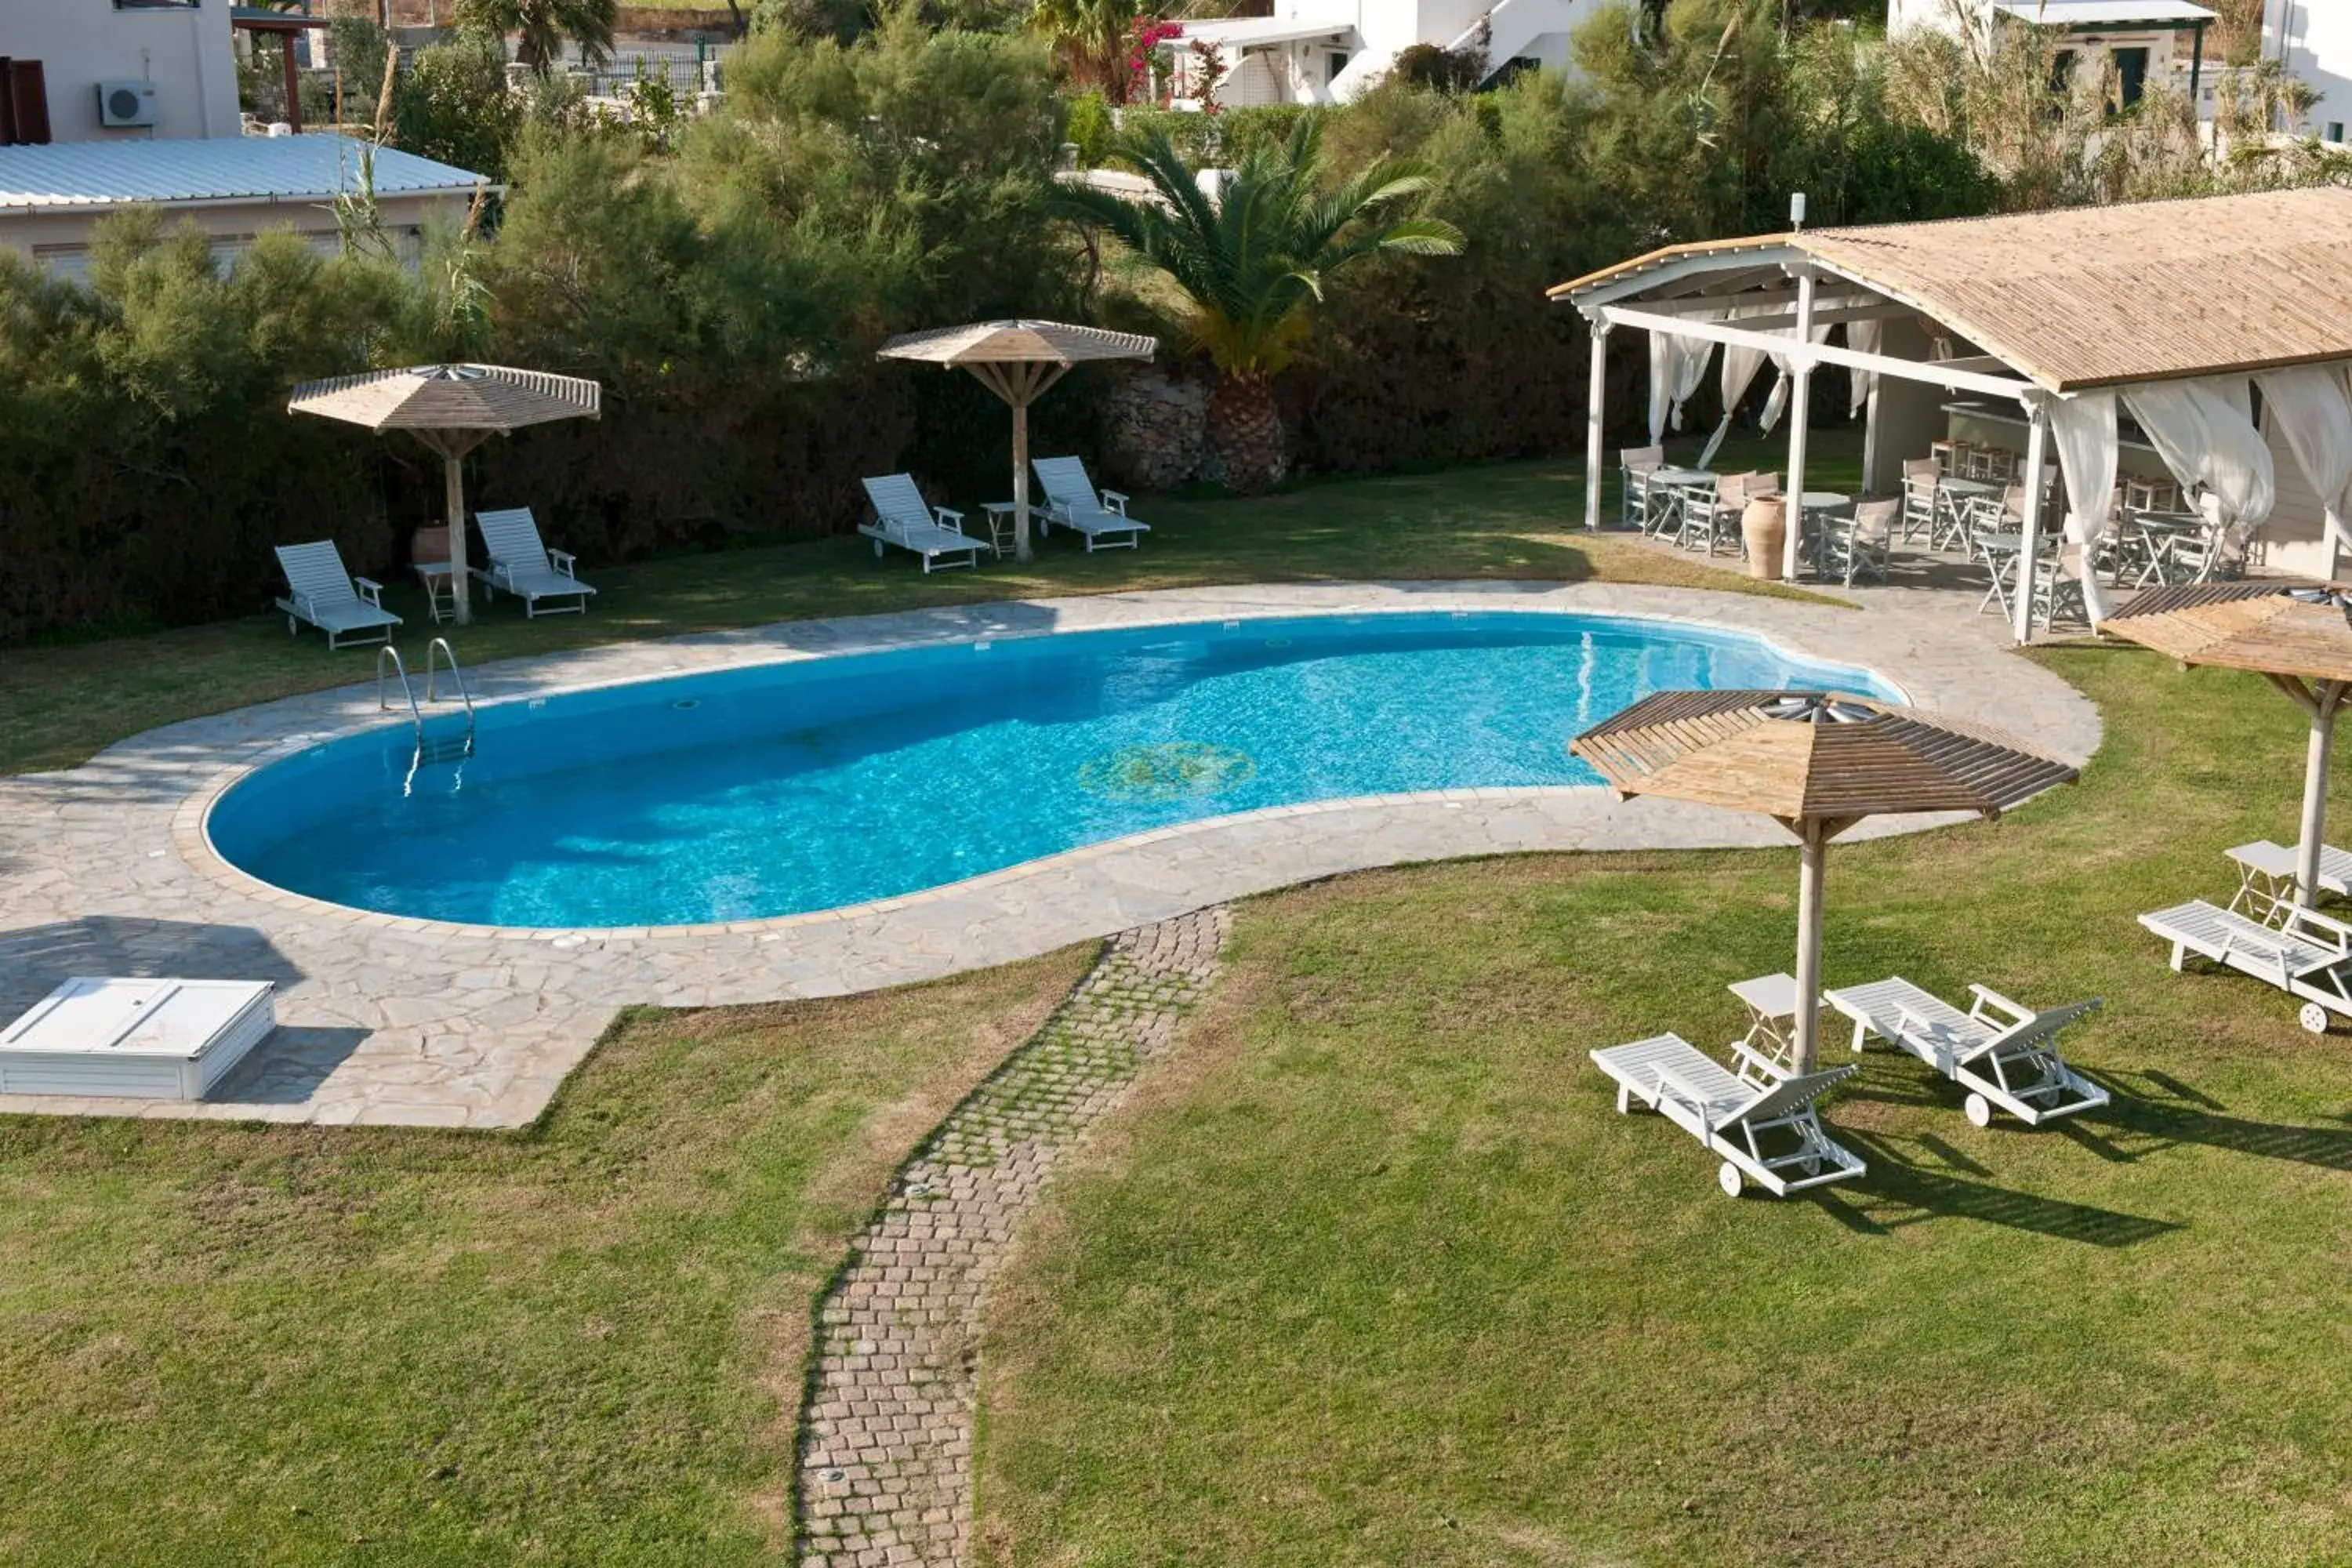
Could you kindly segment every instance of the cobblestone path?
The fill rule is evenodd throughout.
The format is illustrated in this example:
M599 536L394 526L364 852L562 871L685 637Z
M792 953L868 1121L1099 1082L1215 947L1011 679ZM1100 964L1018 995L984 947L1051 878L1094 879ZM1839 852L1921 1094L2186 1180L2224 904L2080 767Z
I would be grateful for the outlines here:
M800 1465L800 1552L810 1568L898 1563L945 1568L969 1561L971 1439L979 1307L989 1279L1055 1162L1129 1091L1142 1063L1169 1043L1184 1011L1207 991L1231 921L1221 906L1122 932L1036 1036L1013 1053L944 1123L899 1172L884 1209L856 1243L852 1263L824 1303Z

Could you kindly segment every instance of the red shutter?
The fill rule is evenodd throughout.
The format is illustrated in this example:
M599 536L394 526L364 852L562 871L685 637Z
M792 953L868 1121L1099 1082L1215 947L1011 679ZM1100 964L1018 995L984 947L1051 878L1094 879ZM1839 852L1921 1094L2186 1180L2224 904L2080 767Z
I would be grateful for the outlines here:
M40 60L16 59L9 62L8 70L14 138L18 143L41 144L51 142L51 131L47 101L44 68Z

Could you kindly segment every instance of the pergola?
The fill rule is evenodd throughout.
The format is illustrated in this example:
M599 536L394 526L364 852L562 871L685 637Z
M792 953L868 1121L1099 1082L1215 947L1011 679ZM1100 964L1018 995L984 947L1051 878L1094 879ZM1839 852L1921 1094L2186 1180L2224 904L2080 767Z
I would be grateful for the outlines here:
M2040 475L2056 441L2068 470L2068 537L2095 549L2115 476L2119 402L2187 492L2199 489L2227 523L2252 528L2270 513L2279 478L2249 401L2255 385L2325 511L2330 538L2347 544L2345 490L2352 476L2352 395L2342 372L2352 360L2352 190L2321 188L1926 223L1804 230L1799 197L1792 232L1664 247L1549 290L1584 314L1591 329L1585 525L1600 526L1608 343L1619 328L1650 336L1654 430L1665 397L1692 390L1717 346L1784 367L1793 395L1784 494L1804 493L1810 377L1824 364L1866 375L1865 489L1895 494L1905 457L1922 457L1942 424L1937 393L1967 395L2011 410L2026 428L2025 473ZM2041 486L2027 484L2013 631L2021 643L2032 636L2036 547L2044 526ZM1790 527L1783 571L1796 574L1801 530Z

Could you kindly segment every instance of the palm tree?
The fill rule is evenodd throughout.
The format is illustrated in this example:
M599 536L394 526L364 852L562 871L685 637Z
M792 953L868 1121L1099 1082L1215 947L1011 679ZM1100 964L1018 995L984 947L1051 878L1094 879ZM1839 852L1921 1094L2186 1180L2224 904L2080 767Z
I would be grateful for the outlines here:
M1030 26L1048 38L1055 55L1079 87L1098 91L1115 103L1126 100L1128 36L1138 15L1138 0L1033 0L1030 15Z
M1144 127L1121 144L1120 156L1150 182L1151 197L1128 198L1084 186L1066 187L1056 200L1060 214L1107 230L1137 258L1163 271L1188 300L1188 332L1220 374L1210 405L1210 441L1226 485L1245 492L1265 489L1283 478L1287 462L1271 379L1289 363L1309 331L1311 308L1322 301L1327 279L1363 258L1384 251L1420 255L1458 255L1465 240L1456 226L1434 217L1391 215L1432 184L1428 172L1419 165L1385 160L1336 183L1327 178L1318 158L1319 129L1311 118L1302 120L1285 143L1265 141L1253 145L1225 174L1213 198L1161 127Z
M543 78L561 61L566 38L578 44L585 59L599 64L610 58L614 41L617 0L459 0L455 16L463 24L486 28L502 37L517 34L516 60Z

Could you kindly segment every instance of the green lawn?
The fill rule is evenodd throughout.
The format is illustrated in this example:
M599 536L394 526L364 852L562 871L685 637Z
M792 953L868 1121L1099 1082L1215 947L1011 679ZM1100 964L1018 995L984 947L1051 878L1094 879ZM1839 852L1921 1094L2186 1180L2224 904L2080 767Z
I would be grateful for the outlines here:
M0 1119L0 1561L14 1564L648 1563L706 1565L782 1560L796 1412L814 1300L906 1151L1061 998L1091 955L1076 951L945 983L842 1001L625 1018L537 1127L517 1135L247 1127L196 1122Z
M2073 1043L2118 1100L2063 1131L1969 1126L1957 1090L1911 1058L1874 1050L1827 1116L1872 1166L1867 1178L1822 1201L1727 1200L1714 1187L1715 1159L1658 1117L1620 1117L1586 1050L1670 1027L1718 1050L1743 1025L1725 983L1789 964L1796 858L1790 852L1530 858L1371 874L1254 900L1240 915L1230 974L1140 1096L1058 1184L995 1299L985 1351L981 1535L996 1564L1316 1563L2312 1563L2352 1561L2352 1044L2301 1034L2285 998L2242 977L2172 974L2135 912L2233 885L2222 847L2293 831L2303 725L2253 678L2176 670L2150 655L2077 648L2041 656L2103 704L2110 736L2081 785L1990 826L1831 851L1828 983L1899 973L1948 995L1977 979L2040 1004L2103 994L2110 1007Z
M599 593L591 614L526 621L509 598L485 608L476 625L449 634L468 667L492 659L607 642L784 620L1034 596L1225 583L1342 579L1470 578L1628 581L1749 587L1746 577L1581 531L1581 464L1537 462L1310 485L1265 499L1202 501L1152 499L1136 510L1154 529L1141 549L1084 553L1062 532L1043 546L1035 562L924 575L903 551L877 562L860 537L585 569ZM373 677L373 650L328 653L315 630L289 639L280 616L256 617L100 643L0 648L0 773L73 765L110 742L162 723ZM398 646L415 668L433 632L419 589L404 582L388 586L386 605L408 620ZM1815 470L1824 482L1853 482L1859 445L1847 432L1822 432ZM1733 443L1719 463L1727 468L1778 461L1767 442Z

